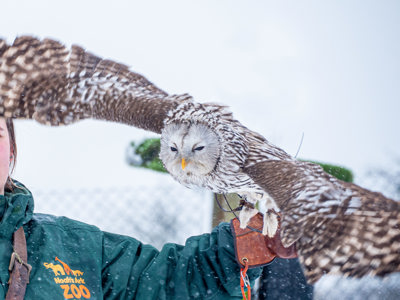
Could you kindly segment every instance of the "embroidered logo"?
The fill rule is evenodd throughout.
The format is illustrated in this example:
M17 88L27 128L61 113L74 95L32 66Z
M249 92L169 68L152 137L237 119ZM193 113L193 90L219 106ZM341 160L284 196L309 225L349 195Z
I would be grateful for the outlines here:
M91 295L89 289L86 287L84 278L82 278L84 272L80 270L72 270L66 263L62 261L57 257L55 257L55 263L44 263L43 265L48 269L52 270L54 273L54 280L56 284L58 284L63 291L63 295L65 299L82 299L80 298L90 299Z

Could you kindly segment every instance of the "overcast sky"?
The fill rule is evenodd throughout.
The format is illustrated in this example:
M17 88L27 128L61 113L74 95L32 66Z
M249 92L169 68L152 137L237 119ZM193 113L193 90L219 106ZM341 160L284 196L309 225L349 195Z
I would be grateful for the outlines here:
M189 93L199 102L219 102L229 105L237 118L251 129L259 132L272 142L293 155L297 152L303 132L305 137L298 157L342 165L351 169L358 179L369 167L384 166L400 154L400 1L217 1L213 0L185 1L29 1L3 0L1 6L0 35L11 43L15 37L24 34L32 34L40 38L52 37L68 45L75 43L102 57L113 59L126 64L169 93ZM157 184L152 173L132 169L126 165L124 158L126 148L130 141L154 135L127 126L97 121L85 121L63 128L50 128L36 124L32 121L18 121L17 128L19 155L16 178L28 185L36 187L107 186L127 185L142 182Z

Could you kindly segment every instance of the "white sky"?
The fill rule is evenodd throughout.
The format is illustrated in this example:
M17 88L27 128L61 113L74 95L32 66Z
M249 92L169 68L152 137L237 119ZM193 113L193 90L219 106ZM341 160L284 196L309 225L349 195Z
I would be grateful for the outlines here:
M306 135L298 157L323 161L343 165L352 169L356 176L373 166L384 166L400 153L400 9L400 1L234 1L230 0L174 1L25 1L7 0L1 2L0 35L11 43L17 35L32 34L41 38L51 37L69 45L75 43L102 57L110 58L126 64L169 93L189 93L201 102L216 101L229 105L237 118L248 127L261 133L272 142L294 155L299 145L302 133ZM97 121L85 121L65 128L48 128L29 121L18 121L17 126L19 153L16 178L31 187L103 187L143 183L156 184L153 174L128 167L124 159L125 149L131 140L137 140L152 135L141 130L122 125Z

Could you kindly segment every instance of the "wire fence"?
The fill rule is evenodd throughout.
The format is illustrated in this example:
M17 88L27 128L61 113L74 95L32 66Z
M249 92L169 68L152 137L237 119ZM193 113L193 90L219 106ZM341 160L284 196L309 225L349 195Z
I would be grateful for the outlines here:
M188 237L211 231L212 217L212 196L210 192L188 190L182 186L159 185L155 188L146 186L140 187L121 187L115 188L48 190L37 188L31 189L35 199L35 212L67 217L94 225L105 231L131 236L145 243L151 244L159 249L168 242L183 244Z

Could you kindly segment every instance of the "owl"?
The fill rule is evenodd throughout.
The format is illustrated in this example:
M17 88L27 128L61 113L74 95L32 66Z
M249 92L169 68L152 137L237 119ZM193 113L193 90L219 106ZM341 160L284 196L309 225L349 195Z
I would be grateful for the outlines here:
M174 178L186 186L206 188L217 193L228 193L235 192L242 196L244 204L240 213L241 226L245 227L248 221L258 210L255 205L259 203L259 210L265 215L265 226L263 233L273 237L277 229L278 223L276 213L280 211L272 198L256 184L243 170L245 166L250 165L260 159L291 159L284 151L273 147L260 135L249 130L234 119L228 109L220 105L195 103L189 95L170 95L158 88L144 77L129 70L127 66L108 60L104 60L75 45L69 49L58 42L51 39L39 40L30 36L24 36L16 39L10 47L4 40L0 40L0 114L7 117L20 118L31 118L45 125L67 125L82 119L90 118L124 123L161 134L162 143L161 158L166 168Z
M252 131L240 123L225 106L209 103L197 103L188 95L169 95L142 76L129 70L125 65L100 58L75 45L69 49L58 42L50 39L40 40L26 35L16 39L11 46L0 39L0 115L11 118L29 118L47 125L67 125L82 119L89 118L123 123L161 134L161 147L160 156L166 168L176 180L188 187L202 187L218 193L238 193L245 201L239 216L241 227L245 227L249 219L260 209L264 216L263 234L270 236L279 235L284 247L295 245L309 283L315 283L323 274L334 274L357 277L368 275L384 276L400 270L400 204L382 195L339 180L324 172L319 165L298 161L257 133Z

